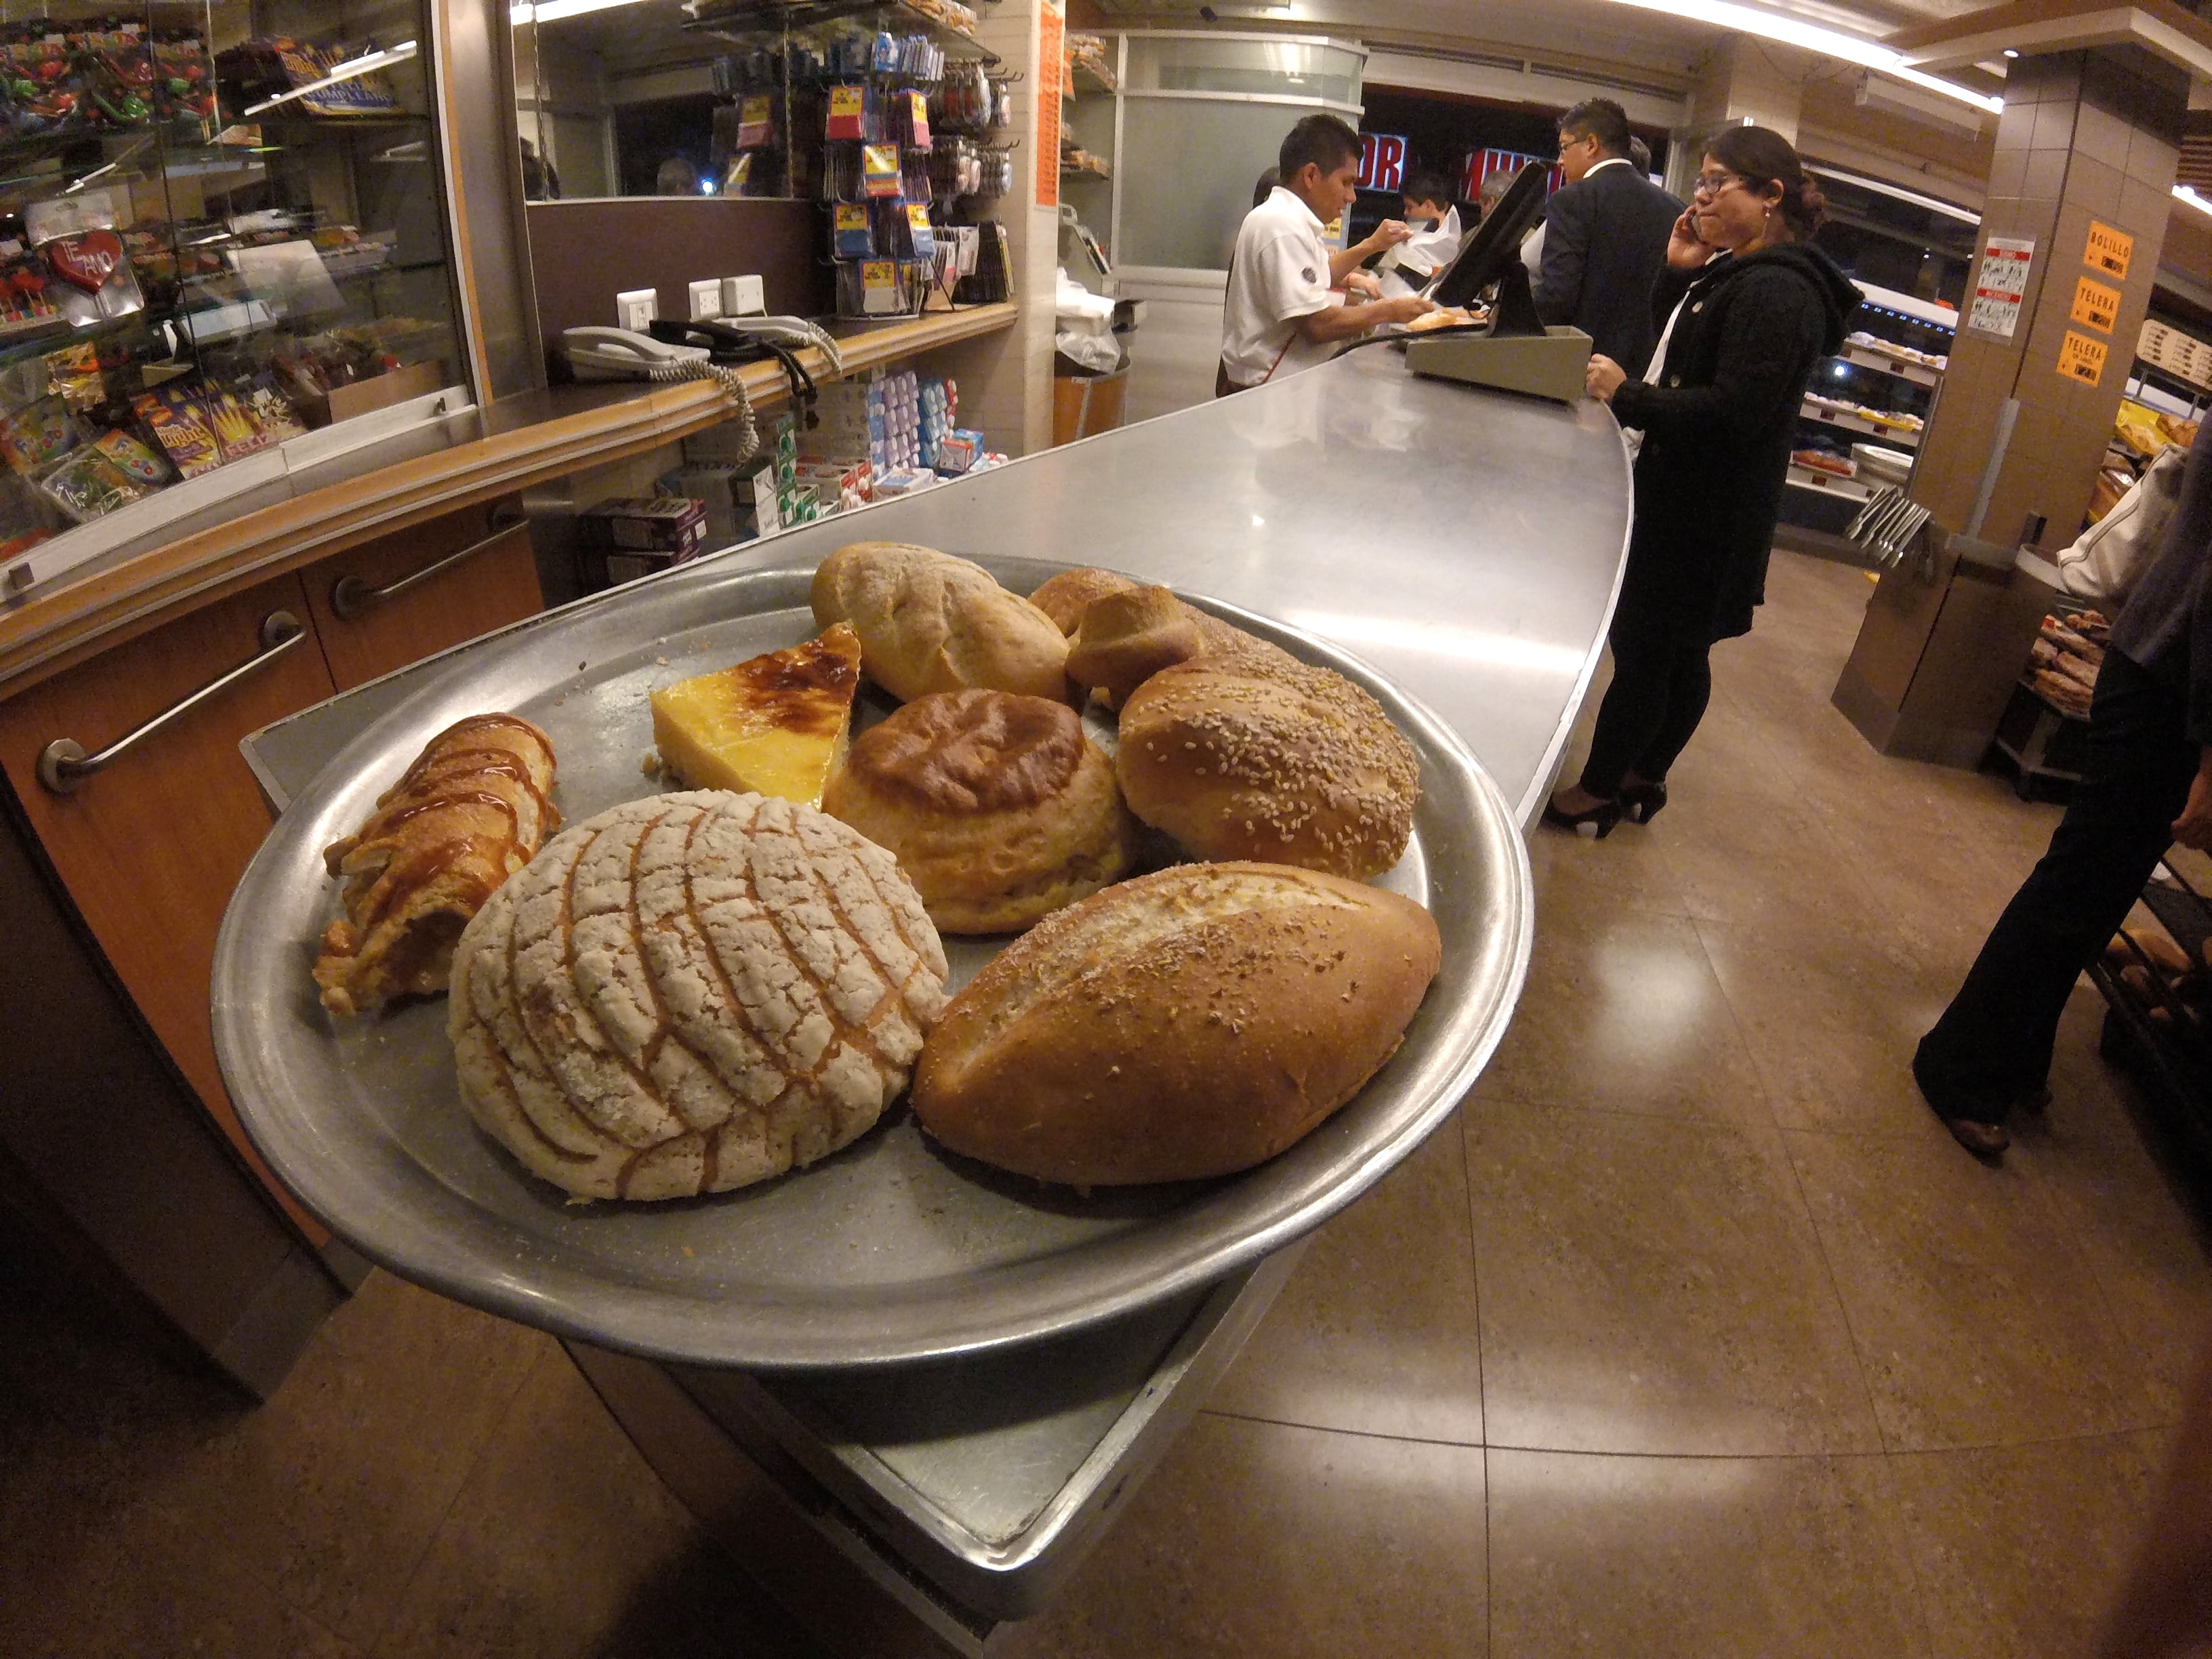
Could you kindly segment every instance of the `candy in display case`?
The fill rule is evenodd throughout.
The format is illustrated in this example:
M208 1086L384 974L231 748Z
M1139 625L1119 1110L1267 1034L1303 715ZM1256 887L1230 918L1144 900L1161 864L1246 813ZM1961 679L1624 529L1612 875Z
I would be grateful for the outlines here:
M423 393L467 386L468 356L459 331L422 0L384 0L341 7L297 0L155 0L135 9L54 8L35 19L0 22L0 455L13 488L0 493L0 542L12 553L104 520L104 534L71 536L72 556L40 556L39 580L165 521L174 511L112 517L190 483L196 505L223 497L224 485L198 482L313 431Z

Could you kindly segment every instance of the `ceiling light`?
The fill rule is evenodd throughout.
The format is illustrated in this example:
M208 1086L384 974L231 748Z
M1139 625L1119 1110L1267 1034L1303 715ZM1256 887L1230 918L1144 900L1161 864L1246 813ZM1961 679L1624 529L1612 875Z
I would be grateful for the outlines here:
M2007 47L2002 49L2002 56L2008 59L2016 59L2021 57L2020 50L2014 48Z
M638 3L638 0L544 0L539 3L527 3L514 4L510 9L510 23L517 25L532 21L548 23Z
M2209 216L2212 216L2212 200L2200 194L2191 186L2176 184L2172 188L2172 195L2188 206Z
M1901 53L1873 40L1729 0L1613 0L1617 3L1663 13L1723 29L1770 40L1869 68L1993 113L2002 112L2003 100L1906 66Z

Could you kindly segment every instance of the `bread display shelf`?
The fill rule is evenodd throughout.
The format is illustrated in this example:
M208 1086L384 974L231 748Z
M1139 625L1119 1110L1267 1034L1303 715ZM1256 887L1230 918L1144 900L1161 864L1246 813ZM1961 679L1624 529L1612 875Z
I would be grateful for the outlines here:
M1373 1184L1455 1108L1504 1030L1526 969L1534 910L1526 855L1511 810L1460 738L1371 670L1311 636L1212 602L1195 602L1366 687L1416 746L1424 789L1408 854L1380 884L1426 903L1443 935L1443 968L1397 1054L1352 1103L1279 1158L1223 1181L1074 1194L993 1171L936 1149L902 1106L852 1147L793 1177L726 1195L646 1209L574 1205L526 1175L474 1128L458 1102L442 1002L426 1001L335 1030L317 1008L302 965L332 903L319 849L358 822L376 793L446 724L488 706L511 709L545 728L561 757L560 807L573 819L654 791L638 763L653 735L647 696L655 685L808 636L810 568L745 571L714 564L672 574L512 630L363 731L291 804L234 895L217 949L213 1019L226 1077L252 1138L288 1186L343 1237L399 1274L477 1306L587 1341L670 1361L761 1369L887 1364L994 1350L1117 1317L1218 1281L1301 1236ZM1030 592L1059 567L1024 559L983 560L1010 588ZM996 940L948 941L956 985L994 954Z

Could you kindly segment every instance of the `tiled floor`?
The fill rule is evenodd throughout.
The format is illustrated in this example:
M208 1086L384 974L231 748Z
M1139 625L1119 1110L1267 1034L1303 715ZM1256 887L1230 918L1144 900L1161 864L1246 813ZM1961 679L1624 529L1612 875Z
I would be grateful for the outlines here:
M2206 1243L2128 1088L2095 1057L2095 1000L2079 993L2062 1041L2055 1105L1996 1171L1967 1159L1917 1104L1904 1062L2056 819L1991 780L1879 759L1826 704L1869 589L1857 573L1782 556L1759 632L1719 648L1717 699L1662 818L1596 844L1539 836L1540 937L1527 994L1502 1052L1454 1123L1321 1237L1243 1359L1056 1607L1004 1637L1009 1658L1178 1656L1918 1656L1951 1659L2081 1653L2134 1534L2212 1298ZM274 1403L250 1413L115 1340L62 1291L15 1272L0 1296L0 1649L9 1654L814 1656L816 1651L714 1553L550 1340L379 1276L334 1320Z

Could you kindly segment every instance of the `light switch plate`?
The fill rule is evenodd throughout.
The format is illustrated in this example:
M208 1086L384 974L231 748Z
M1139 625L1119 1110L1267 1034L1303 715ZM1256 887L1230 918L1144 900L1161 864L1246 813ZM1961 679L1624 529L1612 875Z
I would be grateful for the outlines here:
M762 314L765 313L763 279L758 274L723 278L721 284L722 315L732 316Z
M726 314L722 283L717 278L693 282L689 284L690 318L695 321L716 319Z
M618 327L639 333L646 332L648 325L658 315L656 289L647 289L618 292L615 297Z

